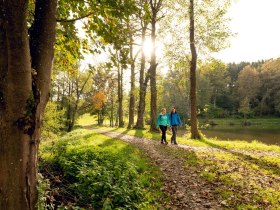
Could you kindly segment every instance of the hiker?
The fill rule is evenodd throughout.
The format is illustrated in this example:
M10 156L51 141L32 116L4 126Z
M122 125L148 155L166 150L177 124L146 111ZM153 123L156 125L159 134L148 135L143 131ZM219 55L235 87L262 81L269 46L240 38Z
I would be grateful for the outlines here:
M177 126L182 125L181 119L180 118L177 112L175 107L174 106L171 110L171 113L167 116L169 116L169 119L172 131L171 144L174 143L176 146L177 144L176 138L177 130Z
M168 144L166 138L167 125L168 126L170 126L170 123L168 115L166 113L166 109L164 108L162 108L161 112L158 117L157 120L156 124L156 128L158 128L159 127L162 133L161 142L161 144Z

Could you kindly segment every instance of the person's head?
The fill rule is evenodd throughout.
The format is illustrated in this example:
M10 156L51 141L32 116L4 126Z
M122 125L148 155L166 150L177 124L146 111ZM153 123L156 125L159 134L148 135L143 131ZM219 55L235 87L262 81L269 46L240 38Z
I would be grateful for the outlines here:
M166 109L164 108L162 108L161 111L162 114L166 114Z
M172 107L171 111L172 113L176 113L176 107Z

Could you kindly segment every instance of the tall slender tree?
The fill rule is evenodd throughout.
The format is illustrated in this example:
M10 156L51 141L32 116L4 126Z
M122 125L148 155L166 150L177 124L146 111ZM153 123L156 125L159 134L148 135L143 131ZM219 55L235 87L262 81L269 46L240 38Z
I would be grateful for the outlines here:
M150 76L149 71L148 73L147 71L145 75L145 70L146 59L144 51L144 45L146 38L146 33L150 19L150 12L148 9L148 0L141 0L140 2L140 6L142 9L140 10L139 17L141 25L141 58L139 74L139 100L137 116L137 121L135 127L135 128L142 129L144 128L144 115L146 103L145 100L146 96L146 92Z
M150 0L151 14L151 41L152 43L151 58L149 71L150 75L150 84L151 96L150 107L151 111L150 116L150 130L156 130L157 109L157 98L156 71L158 63L157 64L156 55L156 50L155 46L156 36L156 25L158 17L158 14L161 8L162 8L162 4L163 0Z
M130 83L131 83L130 87L129 106L129 118L128 127L129 129L133 127L134 125L135 112L136 96L135 98L136 90L136 85L135 68L136 60L141 50L138 50L136 54L134 56L134 38L133 36L135 33L136 28L132 26L134 25L130 19L128 23L129 37L129 53L130 57L129 61L131 73L130 78Z
M200 135L198 131L197 122L197 112L196 93L196 75L197 59L197 55L194 36L195 36L194 16L194 1L190 0L189 10L190 26L189 30L190 36L190 43L191 55L190 74L190 102L191 122L191 138L195 139L200 138Z

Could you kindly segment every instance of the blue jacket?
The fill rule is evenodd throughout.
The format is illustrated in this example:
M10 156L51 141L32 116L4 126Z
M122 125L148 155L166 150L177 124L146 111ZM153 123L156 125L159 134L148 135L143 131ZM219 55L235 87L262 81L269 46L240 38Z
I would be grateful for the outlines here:
M175 112L176 113L171 113L167 116L169 116L169 119L171 126L178 125L182 125L181 119L180 119L179 115Z
M159 125L168 126L170 125L170 119L168 115L165 115L159 114L157 120L156 124L156 128L160 127L159 126Z

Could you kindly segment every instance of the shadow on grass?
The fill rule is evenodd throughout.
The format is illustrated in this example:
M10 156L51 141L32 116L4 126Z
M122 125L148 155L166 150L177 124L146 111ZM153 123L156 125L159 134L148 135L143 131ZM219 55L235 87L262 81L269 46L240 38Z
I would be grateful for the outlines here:
M88 139L94 137L92 136L96 136L99 134L95 133L90 133L85 135L84 134L83 139L88 140Z
M142 137L140 138L144 137L144 134L143 129L134 129L135 131L135 135L138 137Z
M107 139L109 140L106 140L102 143L97 145L102 148L114 145L115 144L117 143L111 140L113 139Z
M244 154L240 152L234 151L223 147L203 139L198 140L214 148L217 148L221 150L232 154L240 158L249 163L258 165L260 167L265 170L270 171L274 174L280 176L280 169L278 165L276 164L271 163L265 160L260 159L252 157L252 156Z
M120 133L121 134L116 137L119 138L124 137L126 135L132 136L140 138L144 138L145 136L145 132L148 132L152 134L151 140L160 140L161 136L161 133L160 132L156 133L158 132L152 132L145 129L133 129L135 128L128 129L128 128L125 130L121 132L117 129L119 128L114 128L114 129L102 132L102 133L106 134L105 133L113 131L116 132ZM129 134L129 131L134 131L134 133L133 134Z

